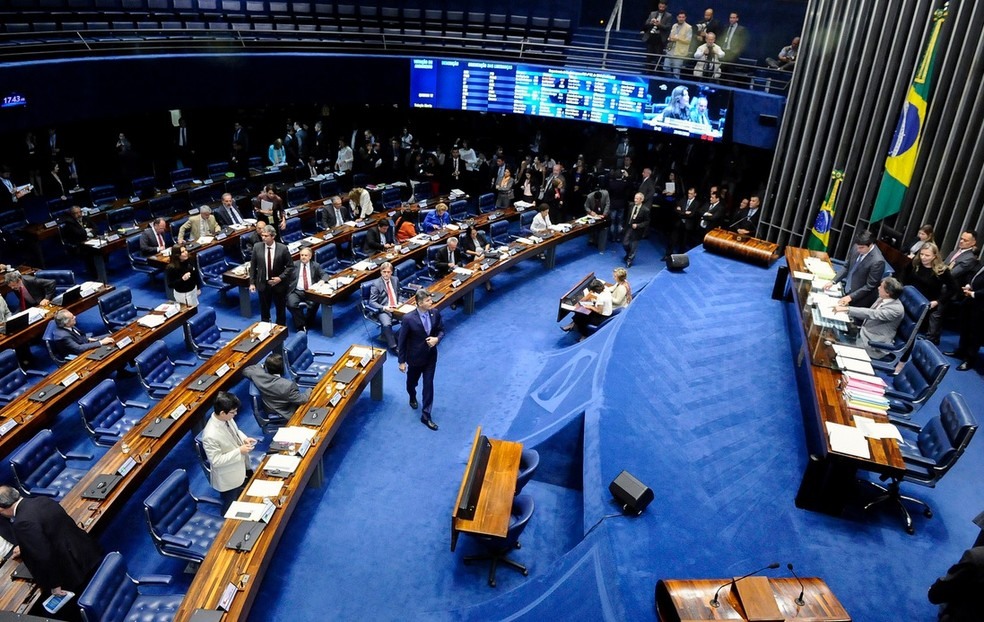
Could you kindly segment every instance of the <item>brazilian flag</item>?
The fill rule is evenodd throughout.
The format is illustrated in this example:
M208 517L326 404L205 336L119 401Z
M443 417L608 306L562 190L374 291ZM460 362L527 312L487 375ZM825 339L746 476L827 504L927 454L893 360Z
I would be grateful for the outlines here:
M833 220L837 195L844 176L843 171L835 170L831 176L831 182L824 201L817 215L806 247L811 250L826 251L829 243L829 233Z
M948 14L948 5L945 4L943 8L935 11L933 17L933 29L922 58L907 94L892 141L884 172L871 217L873 223L899 212L913 175L917 160L923 127L931 91L931 83L936 49L942 25Z

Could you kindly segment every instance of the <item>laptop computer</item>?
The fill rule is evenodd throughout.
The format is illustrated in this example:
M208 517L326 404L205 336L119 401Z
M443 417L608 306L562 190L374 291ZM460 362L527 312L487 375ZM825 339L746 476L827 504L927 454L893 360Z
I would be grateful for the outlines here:
M13 315L8 318L5 327L7 336L21 331L27 328L30 324L30 317L29 310L26 310Z

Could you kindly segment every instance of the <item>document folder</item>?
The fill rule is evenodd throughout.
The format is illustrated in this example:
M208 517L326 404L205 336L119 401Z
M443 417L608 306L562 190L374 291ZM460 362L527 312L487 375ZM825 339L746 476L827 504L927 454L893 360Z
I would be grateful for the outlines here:
M354 367L344 367L333 376L333 381L339 383L347 384L357 377L360 371Z
M324 419L331 410L327 408L312 408L304 417L301 422L303 425L320 426Z
M86 358L92 360L101 361L117 350L112 346L102 346L92 350L86 354Z
M43 403L47 402L50 398L64 390L65 387L59 384L54 385L48 385L43 387L29 396L30 401Z
M248 353L263 341L254 337L253 338L239 342L233 349L234 351L242 353Z
M141 436L151 438L160 438L169 428L175 421L175 419L168 417L158 417L141 431Z
M237 528L226 544L226 548L233 549L239 551L249 551L253 548L258 536L262 531L266 523L251 521L243 521Z
M202 376L197 380L187 387L188 389L201 392L207 390L218 378L218 376L210 375L207 374Z
M82 497L86 499L101 500L105 499L108 495L115 487L122 478L122 476L115 474L104 474L97 477L97 479L82 493Z

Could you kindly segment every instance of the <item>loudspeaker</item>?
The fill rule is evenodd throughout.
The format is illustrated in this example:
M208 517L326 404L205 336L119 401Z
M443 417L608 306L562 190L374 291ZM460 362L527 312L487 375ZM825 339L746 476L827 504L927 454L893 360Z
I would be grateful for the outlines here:
M685 254L671 254L666 260L666 268L672 271L681 271L690 266L689 257Z
M623 470L609 485L609 490L617 502L622 505L623 511L627 513L641 514L644 509L653 501L654 497L653 491L628 472Z

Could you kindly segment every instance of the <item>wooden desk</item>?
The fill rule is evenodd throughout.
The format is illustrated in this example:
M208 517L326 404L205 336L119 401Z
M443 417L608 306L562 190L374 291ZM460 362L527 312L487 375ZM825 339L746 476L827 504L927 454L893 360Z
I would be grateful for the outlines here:
M853 426L853 416L858 415L885 422L888 417L849 408L838 386L842 374L835 367L830 333L813 324L810 310L806 303L811 283L792 279L792 271L807 271L804 262L807 257L829 260L825 253L790 247L784 252L790 271L786 286L786 315L810 458L795 502L800 507L838 515L854 490L856 470L861 469L895 477L903 474L906 467L895 439L867 439L871 456L867 459L837 452L831 448L826 430L827 421Z
M122 349L116 349L104 359L97 361L84 354L65 363L28 391L0 410L0 425L12 419L18 424L0 438L0 456L6 456L51 421L62 411L112 373L122 368L150 345L184 324L196 312L195 308L181 306L182 310L153 329L145 327L134 321L112 335L118 342L128 337L134 341ZM30 400L30 396L46 385L60 384L74 374L78 374L79 378L43 403Z
M503 538L507 535L519 469L523 444L499 439L489 439L492 447L473 519L458 518L457 511L465 490L467 476L476 457L481 436L481 426L478 426L470 455L452 512L451 527L451 551L455 550L458 537L461 532Z
M559 322L569 313L574 311L576 305L584 296L583 292L595 278L595 273L591 272L573 287L560 297L558 306L557 321Z
M309 480L319 469L332 439L367 385L371 385L371 395L374 400L382 400L383 364L386 359L386 350L364 346L352 346L338 360L312 391L311 401L297 409L287 424L291 426L307 425L305 419L313 408L327 407L331 410L316 428L316 438L295 472L285 480L279 499L274 500L279 506L258 536L251 551L238 551L224 547L240 524L237 520L226 520L206 557L199 568L174 619L178 621L189 620L197 609L216 609L223 590L232 582L239 589L224 620L242 620L246 619L277 546ZM359 351L371 351L371 357L355 381L330 390L335 373L349 364L359 365ZM329 400L336 391L341 391L341 400L333 408ZM261 502L261 498L248 496L244 491L240 501ZM270 479L258 469L246 488L256 479Z
M728 579L695 579L691 580L661 580L656 583L655 596L658 618L662 622L694 622L708 620L750 620L735 589L731 587L724 587L719 598L720 606L715 609L709 604L718 588L728 583ZM757 578L766 583L766 591L770 588L782 620L796 620L804 622L850 622L851 618L824 581L815 577L803 577L804 605L798 606L795 602L802 588L795 578L776 578L752 577L737 584L740 588L744 582Z
M70 516L84 529L94 534L99 533L122 508L132 495L183 436L194 426L200 426L206 414L210 412L215 395L239 381L242 367L259 361L269 351L283 342L286 337L285 328L276 325L268 337L258 343L247 353L236 352L234 348L239 342L250 341L253 324L201 365L187 378L148 412L140 423L133 428L98 461L66 495L60 502ZM32 582L12 579L13 565L9 570L5 564L0 570L0 609L21 612L29 611L40 594ZM139 461L103 500L84 499L82 495L101 475L115 473L130 456ZM159 418L166 418L181 405L187 409L158 439L140 436L144 427ZM194 391L189 388L203 376L212 373L223 365L227 365L232 369L203 391ZM143 528L143 519L134 521Z
M776 244L718 227L708 232L703 241L704 248L710 252L752 263L767 268L779 257L778 247Z
M78 315L96 306L99 297L114 290L114 286L104 285L93 293L65 307L51 304L43 308L45 315L43 319L28 325L23 330L10 334L0 335L0 350L7 349L14 349L40 339L44 333L47 324L60 309L65 308L71 311L74 315Z

